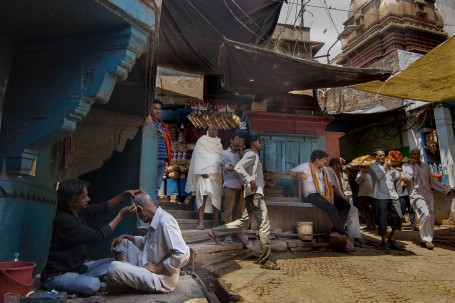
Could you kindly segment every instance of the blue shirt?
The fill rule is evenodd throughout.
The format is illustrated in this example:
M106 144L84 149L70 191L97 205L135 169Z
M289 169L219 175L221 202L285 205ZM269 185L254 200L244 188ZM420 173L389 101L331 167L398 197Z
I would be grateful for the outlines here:
M223 178L224 180L223 187L234 189L241 189L241 182L238 174L235 170L229 171L226 169L230 166L235 166L240 160L240 156L239 152L235 152L229 147L225 151L224 149L220 156L220 162L223 168Z
M165 140L159 131L158 133L158 159L163 159L167 160L168 158L166 144ZM163 125L156 120L158 119L153 119L153 124L156 129L159 130L165 131L165 129Z

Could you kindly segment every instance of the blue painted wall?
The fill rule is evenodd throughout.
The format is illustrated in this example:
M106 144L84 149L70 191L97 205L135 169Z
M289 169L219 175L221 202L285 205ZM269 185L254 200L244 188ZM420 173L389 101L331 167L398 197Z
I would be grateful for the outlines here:
M0 176L1 180L0 205L0 235L0 261L7 261L11 260L14 252L19 252L21 260L34 262L38 264L35 269L35 273L40 272L46 261L50 240L52 228L52 222L55 215L56 207L56 193L54 189L55 171L55 144L38 152L37 162L36 177L28 176L19 177L17 176L9 177L4 174Z
M59 179L58 170L57 142L74 131L79 120L84 118L93 103L103 104L109 101L112 91L118 80L125 80L136 60L144 51L154 24L154 11L141 0L86 0L74 1L66 0L54 2L40 1L31 5L29 0L16 0L13 5L0 4L0 26L3 30L0 46L0 115L0 261L9 261L15 251L21 253L21 259L38 263L35 272L40 272L46 262L56 204L55 182ZM123 156L113 157L107 165L106 172L93 178L94 185L103 184L92 196L94 201L107 198L129 187L137 187L139 173L137 164L132 164L134 158L139 159L139 141L134 140ZM37 177L29 175L32 164L37 159ZM133 217L126 226L135 226Z

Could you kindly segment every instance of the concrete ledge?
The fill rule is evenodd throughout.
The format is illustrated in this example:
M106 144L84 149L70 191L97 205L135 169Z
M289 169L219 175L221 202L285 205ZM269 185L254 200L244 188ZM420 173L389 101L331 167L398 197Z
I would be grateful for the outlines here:
M296 233L296 222L313 222L313 233L328 233L331 231L332 225L328 216L323 211L309 203L301 202L274 202L270 201L266 203L268 210L268 214L271 225L271 230L278 229L285 231L293 230Z

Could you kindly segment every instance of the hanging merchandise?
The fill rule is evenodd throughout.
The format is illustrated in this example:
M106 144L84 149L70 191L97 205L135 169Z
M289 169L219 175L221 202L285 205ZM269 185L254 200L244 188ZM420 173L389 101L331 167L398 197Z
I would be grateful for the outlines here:
M438 138L437 131L433 131L425 136L426 142L426 146L433 154L436 152L438 144Z
M240 122L240 118L236 115L232 113L213 111L208 111L202 112L198 111L194 111L188 115L188 118L193 125L197 128L204 128L202 129L208 128L208 125L213 123L217 125L220 129L227 130L233 129L238 127Z

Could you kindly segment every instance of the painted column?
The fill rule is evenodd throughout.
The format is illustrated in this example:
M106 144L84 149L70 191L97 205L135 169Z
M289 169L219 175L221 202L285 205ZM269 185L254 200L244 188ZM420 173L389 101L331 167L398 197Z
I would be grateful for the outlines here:
M441 160L442 164L446 163L447 167L448 176L451 187L455 187L455 143L452 120L451 117L450 110L441 106L434 108L434 112L435 122L437 129L439 141L439 145Z

